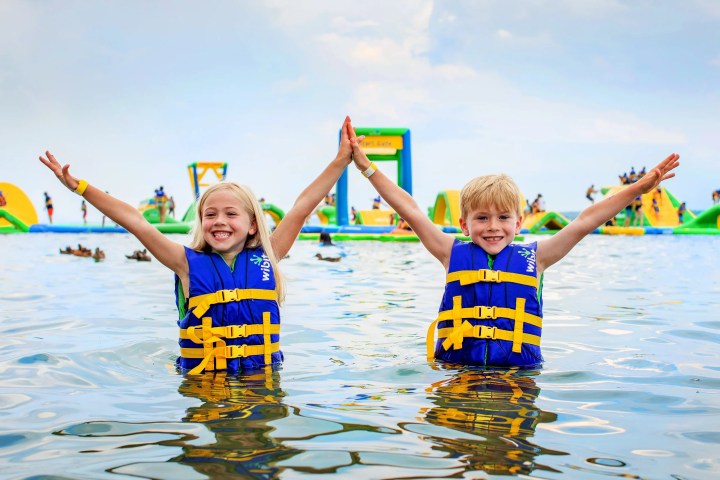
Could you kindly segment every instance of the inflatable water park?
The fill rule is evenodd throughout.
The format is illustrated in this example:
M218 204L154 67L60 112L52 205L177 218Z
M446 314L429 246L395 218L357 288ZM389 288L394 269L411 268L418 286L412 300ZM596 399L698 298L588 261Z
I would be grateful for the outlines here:
M336 240L418 241L417 235L402 225L402 220L393 210L383 209L381 199L377 197L372 209L362 210L349 209L348 196L348 168L336 183L335 191L312 215L317 217L317 224L304 225L299 238L317 240L321 232L331 233ZM677 213L682 203L663 186L657 190L643 195L641 207L624 210L617 215L612 223L597 229L594 233L612 235L694 234L720 235L720 203L698 214L686 208L681 216ZM105 225L60 225L39 223L37 211L28 197L20 187L6 182L0 182L0 234L21 233L116 233L127 231L109 222ZM394 163L397 169L397 184L412 196L412 172L411 133L409 128L361 128L356 128L357 135L365 135L363 147L370 161ZM195 222L195 202L191 204L180 219L167 215L168 201L163 192L156 192L156 196L140 202L138 208L147 221L164 233L189 233ZM434 204L428 208L428 214L439 229L462 238L459 222L460 215L459 190L443 190L437 194ZM226 180L228 166L227 162L196 162L187 166L193 197L197 199L205 187ZM565 227L571 220L558 211L529 211L524 215L520 234L553 234ZM276 226L284 218L284 210L261 199L262 208ZM612 185L600 188L604 196L612 196L627 185ZM523 208L530 204L523 199Z

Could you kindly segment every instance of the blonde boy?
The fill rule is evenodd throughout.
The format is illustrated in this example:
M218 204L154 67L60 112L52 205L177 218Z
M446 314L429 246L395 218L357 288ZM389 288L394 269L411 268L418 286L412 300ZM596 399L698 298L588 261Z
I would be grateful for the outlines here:
M413 229L426 249L443 265L447 274L445 291L437 317L430 326L427 338L428 359L467 365L535 368L543 362L540 346L542 331L542 277L545 270L560 260L584 237L613 217L637 196L655 189L662 181L674 177L673 171L679 164L679 155L671 154L641 179L612 196L590 206L568 225L550 238L527 244L512 244L522 224L521 193L514 181L506 175L490 175L474 178L462 190L460 196L461 217L459 221L463 234L470 238L470 242L463 242L437 228L409 194L399 187L372 164L359 146L361 139L352 134L350 139L355 164L382 197ZM436 326L438 339L434 341Z

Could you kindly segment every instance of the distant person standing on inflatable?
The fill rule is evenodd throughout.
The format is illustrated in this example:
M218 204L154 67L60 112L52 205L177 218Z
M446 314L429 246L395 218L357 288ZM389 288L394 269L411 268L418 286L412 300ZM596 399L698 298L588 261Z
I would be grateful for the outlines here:
M7 202L5 197L2 191L0 191L0 207L3 207L7 205Z
M591 194L598 193L598 190L594 189L594 184L593 184L587 189L586 194L586 198L592 203L590 204L594 204L594 198Z
M460 229L471 241L463 241L439 229L411 196L386 176L366 156L353 132L351 140L355 165L390 206L408 222L424 246L444 267L443 278L446 284L438 315L429 327L426 342L428 360L485 367L514 367L537 368L543 363L540 344L543 327L542 277L547 269L564 258L580 241L615 215L636 197L653 189L662 181L675 176L673 170L679 165L678 154L672 154L662 161L641 180L585 209L569 224L549 238L525 244L512 243L522 224L521 200L522 195L516 183L506 175L487 175L471 179L460 192Z
M205 371L225 371L232 374L258 372L282 363L283 355L280 349L280 307L285 295L285 286L278 265L297 239L305 219L335 184L350 163L352 151L349 140L350 120L347 116L343 124L339 148L335 157L324 169L300 194L294 204L271 233L261 206L250 188L231 182L217 183L208 188L197 201L194 234L187 247L170 239L147 221L137 208L107 194L101 189L69 174L69 165L61 165L49 151L40 159L68 189L82 196L91 204L136 237L159 262L174 272L180 348L176 366L181 373L199 374Z
M163 186L161 186L155 190L155 203L159 213L159 219L160 223L164 223L166 215L166 208L167 198L164 191Z
M49 222L51 225L53 223L52 219L53 213L53 205L51 197L49 196L47 192L44 192L45 202L45 207L47 211Z
M168 212L174 219L175 217L175 204L174 197L170 196L168 200L167 207L168 205Z
M678 218L679 223L682 224L684 223L684 215L687 210L686 206L686 202L682 202L678 208L677 210Z
M712 198L713 204L717 204L720 203L720 189L713 191L712 196Z
M85 224L87 224L87 212L88 210L86 201L83 199L81 203L81 207L83 222Z

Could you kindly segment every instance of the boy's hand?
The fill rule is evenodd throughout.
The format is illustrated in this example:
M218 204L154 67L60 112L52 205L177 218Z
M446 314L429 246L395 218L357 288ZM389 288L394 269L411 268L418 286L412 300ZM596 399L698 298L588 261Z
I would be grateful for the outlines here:
M79 184L78 179L69 174L69 164L62 166L49 151L45 152L46 157L40 156L39 159L43 163L55 174L59 181L65 185L70 190L74 192L77 188Z
M656 188L664 180L674 177L676 173L672 172L679 164L679 154L673 153L666 158L657 165L641 179L637 182L644 194Z

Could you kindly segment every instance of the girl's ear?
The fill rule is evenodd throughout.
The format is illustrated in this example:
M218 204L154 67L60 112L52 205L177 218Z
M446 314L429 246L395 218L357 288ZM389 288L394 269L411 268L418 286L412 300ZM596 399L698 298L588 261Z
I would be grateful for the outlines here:
M254 220L253 220L250 226L248 231L249 235L254 235L256 232L257 234L257 222Z

